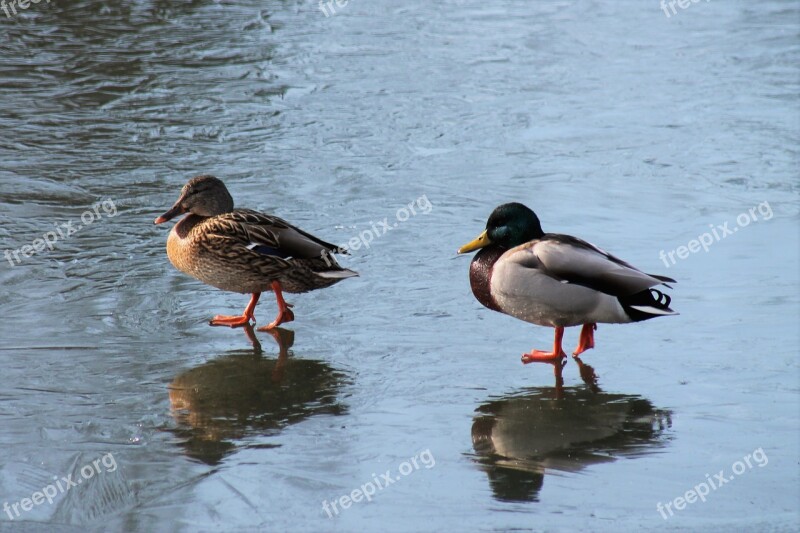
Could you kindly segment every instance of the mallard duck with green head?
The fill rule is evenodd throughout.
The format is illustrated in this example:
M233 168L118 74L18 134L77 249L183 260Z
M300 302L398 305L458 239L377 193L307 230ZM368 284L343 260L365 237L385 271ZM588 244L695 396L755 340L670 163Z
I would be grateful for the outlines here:
M269 330L294 319L290 304L285 302L282 292L301 293L330 286L342 280L359 274L336 264L333 254L347 252L292 225L280 218L248 209L234 209L233 199L222 181L210 175L201 175L193 178L185 184L177 201L167 212L155 219L155 224L163 223L183 214L187 214L172 229L167 240L167 254L170 261L177 269L205 283L226 291L251 294L251 299L241 316L216 315L209 325L238 327L254 321L254 310L262 292L274 291L278 306L278 315L273 322L258 330Z
M564 328L582 325L578 346L572 355L576 356L594 347L594 333L597 323L629 323L677 313L669 308L671 297L652 287L676 281L668 277L644 273L626 262L581 239L569 235L544 233L537 215L529 208L519 203L508 203L499 206L490 214L484 231L474 240L458 249L459 254L480 250L472 260L469 274L472 291L478 301L486 307L534 324L556 328L552 352L535 350L523 355L523 362L556 362L565 357L562 347Z

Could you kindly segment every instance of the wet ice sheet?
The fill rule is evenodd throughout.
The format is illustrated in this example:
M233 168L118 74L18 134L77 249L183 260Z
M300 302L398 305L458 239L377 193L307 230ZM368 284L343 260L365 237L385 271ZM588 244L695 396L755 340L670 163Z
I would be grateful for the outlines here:
M454 2L353 2L327 19L315 3L40 3L3 22L0 135L0 250L18 250L64 222L84 227L18 263L1 258L0 365L5 379L0 390L0 501L14 503L111 452L119 466L17 517L34 530L90 526L143 531L184 529L397 530L498 529L787 528L797 524L798 379L797 12L788 2L699 3L667 19L656 3ZM682 315L630 326L599 326L596 348L583 358L597 369L601 392L590 394L572 362L565 371L568 413L581 400L613 414L621 398L669 414L671 425L651 427L638 454L624 453L626 416L608 424L622 444L555 439L579 468L544 468L534 498L500 498L493 480L503 478L506 490L530 495L531 477L504 476L503 461L518 460L519 452L487 456L474 448L475 423L500 402L501 415L521 402L549 399L554 389L551 369L520 365L520 353L550 344L551 332L483 309L469 293L466 259L453 259L455 249L479 232L493 206L513 199L534 207L547 230L577 234L647 270L677 278L673 304ZM189 176L210 171L226 180L238 205L274 212L331 241L342 243L384 219L398 226L343 261L362 275L321 292L295 297L294 342L283 379L272 379L281 358L278 346L262 333L260 354L242 332L205 326L212 314L239 311L247 299L205 287L173 270L163 254L167 228L152 226ZM656 509L760 447L770 459L665 521ZM415 471L330 519L322 507L423 451L429 449L437 465ZM775 213L672 265L659 258L766 201ZM425 194L433 209L400 222L397 211ZM119 208L84 225L80 217L108 198ZM261 324L272 319L273 303L265 297L256 313ZM522 449L526 465L554 460Z

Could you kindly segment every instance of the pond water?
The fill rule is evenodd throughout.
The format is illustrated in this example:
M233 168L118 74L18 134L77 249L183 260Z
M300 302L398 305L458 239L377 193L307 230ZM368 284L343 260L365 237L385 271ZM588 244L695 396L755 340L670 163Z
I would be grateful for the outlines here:
M0 370L0 506L0 531L250 531L534 531L699 529L794 530L800 525L800 366L800 215L797 2L700 2L662 11L657 1L351 1L340 6L303 1L181 2L41 2L0 16L0 281ZM520 200L538 212L545 230L580 236L650 272L675 277L672 307L682 314L631 325L599 325L595 349L566 364L559 382L550 366L521 364L521 353L550 345L553 332L485 309L473 298L467 277L469 260L454 251L479 233L496 204ZM224 179L238 205L276 214L329 241L343 243L371 231L372 241L341 261L361 275L315 293L288 296L297 318L275 334L206 326L212 315L240 312L248 297L219 291L174 270L165 256L168 228L151 222L173 204L188 177L207 172ZM255 314L261 326L274 318L274 297L265 294ZM22 502L45 490L56 493L46 500ZM565 346L577 343L578 328L569 328ZM706 250L690 244L710 232Z

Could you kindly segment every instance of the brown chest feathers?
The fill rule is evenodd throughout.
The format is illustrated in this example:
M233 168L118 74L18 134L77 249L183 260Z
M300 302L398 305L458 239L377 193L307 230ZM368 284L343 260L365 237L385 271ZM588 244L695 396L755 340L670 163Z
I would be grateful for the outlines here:
M492 270L496 261L507 251L497 246L489 246L479 251L473 259L470 265L469 278L472 291L477 300L486 307L495 311L502 312L492 296L490 291Z

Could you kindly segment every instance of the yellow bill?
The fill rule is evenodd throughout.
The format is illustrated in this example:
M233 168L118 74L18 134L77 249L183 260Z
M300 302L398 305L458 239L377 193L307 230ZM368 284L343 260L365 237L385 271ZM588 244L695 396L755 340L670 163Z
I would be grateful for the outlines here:
M489 238L485 229L477 238L458 249L457 253L460 254L471 252L475 250L479 249L491 244L491 240Z

